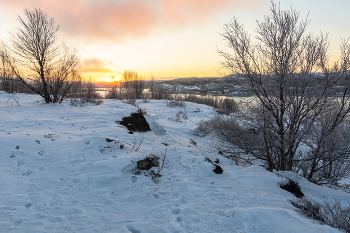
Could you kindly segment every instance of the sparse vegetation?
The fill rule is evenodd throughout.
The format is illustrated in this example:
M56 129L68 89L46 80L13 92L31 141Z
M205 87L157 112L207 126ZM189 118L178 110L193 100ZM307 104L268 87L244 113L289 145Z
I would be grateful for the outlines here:
M185 104L185 101L190 102L201 104L203 104L214 107L220 114L228 114L234 112L238 112L239 110L239 104L232 98L224 98L209 96L203 96L195 95L181 94L179 95L175 94L171 94L173 95L168 95L166 99L170 100L169 104L174 105L180 108L183 101Z
M141 148L143 141L144 143L145 138L144 134L140 134L139 137L135 137L133 143L133 148L136 152L137 151Z
M176 99L177 100L171 100L166 102L166 105L170 107L180 107L185 108L186 106L186 105L185 101L180 100Z
M184 110L180 110L173 116L169 116L169 119L173 120L177 122L182 122L182 120L187 120L188 118L188 114L186 108L182 109Z
M291 204L296 207L298 212L299 212L307 217L328 225L332 227L337 228L347 233L350 233L350 204L348 201L348 207L345 208L341 206L340 200L334 200L334 203L324 201L323 205L310 199L299 199L291 201Z
M165 167L167 163L167 147L165 147L165 153L161 152L161 153L160 157L156 155L151 153L150 155L145 157L144 159L140 160L136 163L136 167L132 170L135 175L139 175L142 173L146 176L151 176L153 182L158 183L159 179L162 175L160 174L161 172ZM150 169L155 168L155 171Z
M67 95L70 99L71 104L75 106L80 106L82 107L86 105L86 103L90 103L94 104L99 105L103 103L102 97L97 93L97 89L94 83L91 82L91 80L86 82L82 81L78 81L73 84L69 92Z

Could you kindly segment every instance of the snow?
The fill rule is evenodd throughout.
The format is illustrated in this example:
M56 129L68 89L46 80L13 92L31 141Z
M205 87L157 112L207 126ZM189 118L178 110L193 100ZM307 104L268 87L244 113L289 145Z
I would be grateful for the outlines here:
M223 157L209 145L207 138L194 136L191 132L199 121L212 116L215 112L211 107L187 102L187 108L169 108L164 100L151 100L147 103L139 102L140 106L148 111L146 118L150 125L152 131L142 133L128 134L128 130L115 122L137 111L137 108L117 100L104 100L103 105L72 106L68 101L61 104L44 104L37 95L18 94L12 99L12 95L0 92L0 165L0 232L126 232L159 233L168 232L239 232L243 233L282 232L328 233L341 231L301 216L289 202L295 198L292 194L278 187L278 183L290 178L298 179L300 186L306 196L322 203L323 200L331 201L336 198L345 203L350 199L350 194L312 184L292 173L284 172L272 173L259 166L241 167ZM137 162L151 153L160 156L166 153L166 164L157 183L143 174L137 175L131 173ZM224 172L216 175L213 171L214 166L205 161L206 156L213 161L219 159ZM188 118L177 121L175 115L180 110L187 112ZM135 144L141 140L141 134L145 136L140 148L135 151ZM114 141L107 142L106 137ZM196 142L195 146L190 139Z

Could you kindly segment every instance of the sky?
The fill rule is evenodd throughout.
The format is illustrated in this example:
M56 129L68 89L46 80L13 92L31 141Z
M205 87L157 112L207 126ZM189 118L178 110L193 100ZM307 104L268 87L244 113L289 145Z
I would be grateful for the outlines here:
M217 53L217 49L227 49L225 43L220 33L224 33L223 26L235 16L253 36L256 25L256 20L262 20L265 15L269 15L270 0L101 0L0 0L0 39L6 41L9 37L9 31L19 26L18 17L24 15L24 8L39 8L50 17L54 18L59 25L58 38L69 46L74 47L78 50L81 60L81 70L84 78L94 81L111 81L111 77L120 78L124 70L134 70L147 79L153 76L158 79L165 79L181 77L217 77L221 75L218 71L220 67L219 63L221 59ZM341 38L346 39L350 36L350 0L280 0L281 9L288 9L292 7L300 12L301 20L308 16L311 21L307 30L318 35L321 31L328 34L330 45L330 53L334 60L339 54L338 50Z

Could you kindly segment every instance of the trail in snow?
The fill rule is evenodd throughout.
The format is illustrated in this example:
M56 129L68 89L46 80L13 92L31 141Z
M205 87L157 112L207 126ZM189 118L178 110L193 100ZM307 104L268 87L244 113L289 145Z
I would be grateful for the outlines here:
M0 93L1 118L0 125L0 175L2 179L0 183L0 232L140 232L144 233L171 232L334 232L338 230L317 223L298 214L288 200L295 199L293 195L279 188L277 183L286 179L257 166L244 168L221 156L208 143L207 139L194 136L191 132L200 120L211 116L215 113L211 107L188 103L186 109L170 108L161 100L152 100L148 103L140 103L148 112L147 119L153 131L143 133L145 139L137 152L133 147L140 138L141 133L129 134L127 129L115 123L138 109L116 100L105 100L104 104L98 106L74 107L68 104L37 104L38 97L31 95L18 95L21 107L7 101L11 95ZM166 165L157 184L148 177L131 173L137 161L151 154L160 155L166 151ZM300 178L299 182L306 196L319 200L331 200L334 196L342 201L349 200L349 194L314 185ZM213 161L219 159L224 174L217 175L213 171L213 165L204 160L206 156ZM187 111L188 118L177 122L175 115L180 110Z

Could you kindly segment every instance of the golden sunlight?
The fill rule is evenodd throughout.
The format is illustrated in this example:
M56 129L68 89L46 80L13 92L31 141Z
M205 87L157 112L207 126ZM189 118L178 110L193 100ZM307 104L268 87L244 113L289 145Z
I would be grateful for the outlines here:
M122 74L118 73L113 73L95 72L82 72L83 79L86 80L90 80L90 78L92 82L111 82L120 81L122 78Z

